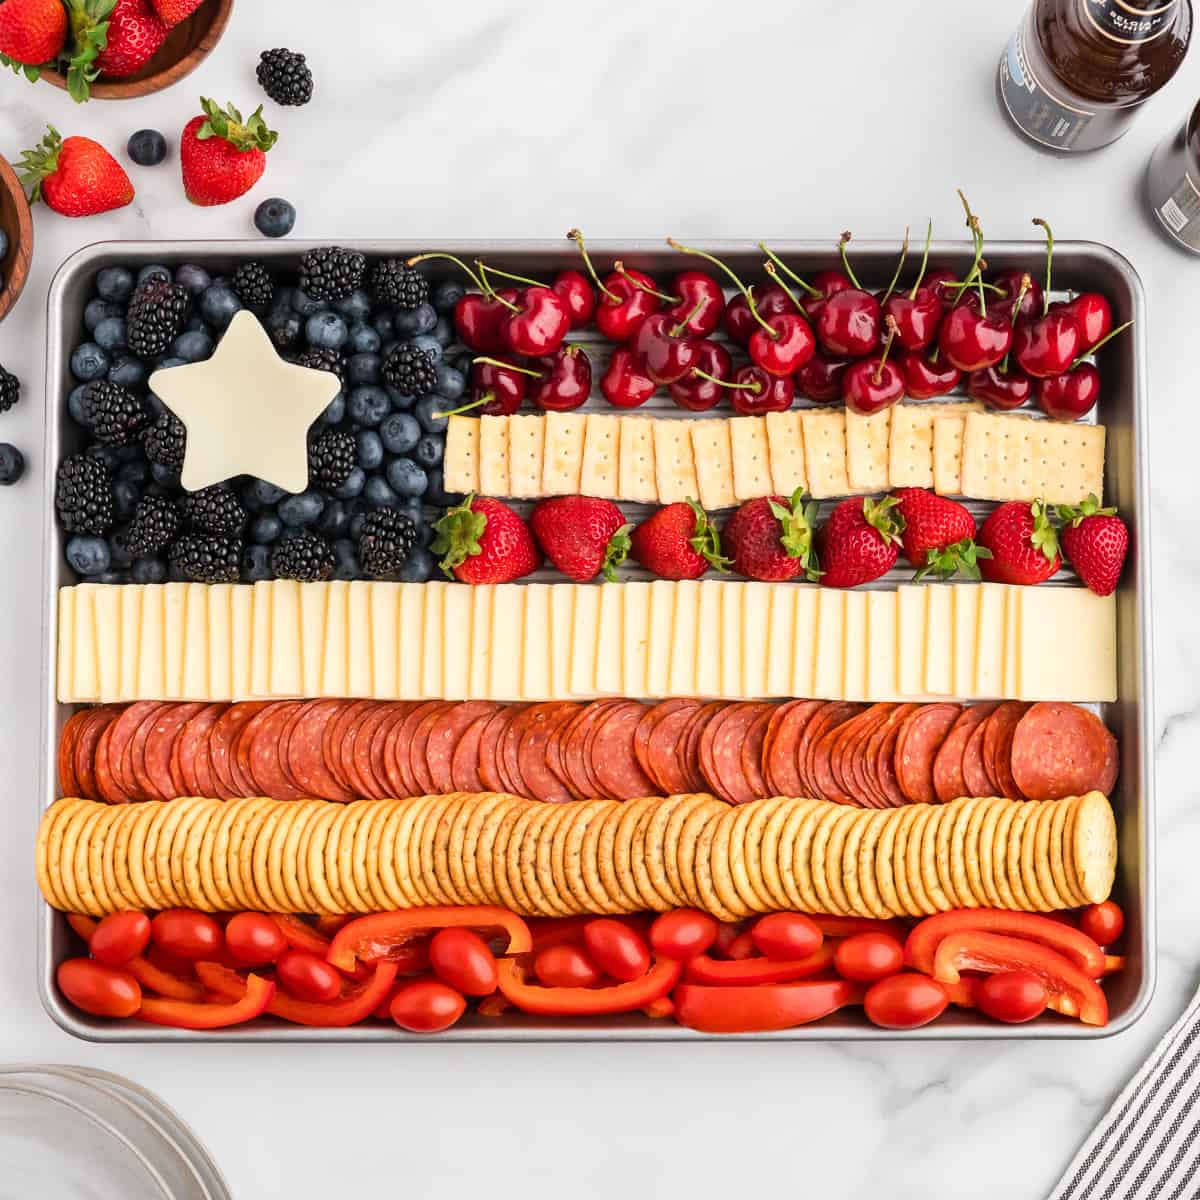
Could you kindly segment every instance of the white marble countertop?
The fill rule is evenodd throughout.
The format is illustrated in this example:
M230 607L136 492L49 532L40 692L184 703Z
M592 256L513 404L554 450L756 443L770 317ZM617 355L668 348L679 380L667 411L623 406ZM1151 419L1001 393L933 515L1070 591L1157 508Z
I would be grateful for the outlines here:
M308 53L318 90L309 108L271 111L282 138L252 196L222 209L194 209L182 197L176 157L156 170L132 169L139 196L122 212L76 222L39 210L34 270L22 302L0 329L0 360L26 382L24 404L0 420L0 438L22 445L30 462L25 482L0 494L0 755L6 786L0 925L0 1061L79 1062L118 1071L161 1093L210 1145L238 1197L342 1195L361 1183L397 1184L413 1195L542 1194L566 1184L577 1200L631 1190L638 1194L747 1195L762 1185L803 1182L805 1193L825 1197L1040 1197L1124 1080L1178 1013L1196 982L1200 792L1189 773L1200 713L1200 642L1194 634L1194 589L1200 587L1200 543L1188 527L1200 440L1195 323L1200 301L1200 265L1164 243L1149 224L1138 190L1150 151L1200 92L1200 52L1115 148L1074 162L1041 157L1003 123L992 92L997 59L1025 4L925 0L921 5L770 0L756 5L469 0L461 4L393 5L363 0L277 4L241 0L224 42L200 71L172 91L137 102L74 107L62 93L0 73L0 150L10 157L38 140L46 121L120 149L133 129L154 125L176 140L200 93L250 109L261 99L252 74L259 51L281 43ZM36 703L44 299L55 266L75 248L101 239L255 236L250 217L258 198L282 194L299 207L298 237L555 237L576 224L593 237L778 237L894 236L932 216L944 237L962 232L955 186L964 186L991 237L1031 237L1030 217L1046 216L1059 236L1107 241L1133 260L1149 291L1157 634L1159 989L1147 1016L1126 1035L1087 1044L673 1045L98 1047L70 1040L42 1013L35 986Z

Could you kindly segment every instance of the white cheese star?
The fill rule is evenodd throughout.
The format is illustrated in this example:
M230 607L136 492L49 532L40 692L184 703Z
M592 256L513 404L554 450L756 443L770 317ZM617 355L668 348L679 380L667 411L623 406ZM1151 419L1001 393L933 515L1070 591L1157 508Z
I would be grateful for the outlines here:
M262 325L252 313L242 309L234 317L210 360L157 371L149 379L150 387L186 427L187 437L181 481L186 490L193 492L242 474L264 480L292 494L306 490L309 480L307 431L340 391L340 382L334 373L288 363L280 357Z

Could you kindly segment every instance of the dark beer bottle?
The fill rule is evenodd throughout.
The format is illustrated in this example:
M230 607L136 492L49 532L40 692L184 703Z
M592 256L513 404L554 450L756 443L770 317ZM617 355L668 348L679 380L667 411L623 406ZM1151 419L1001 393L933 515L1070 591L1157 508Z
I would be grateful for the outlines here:
M1151 157L1146 176L1146 195L1154 215L1167 235L1180 246L1200 255L1200 102L1191 111L1179 129L1161 143Z

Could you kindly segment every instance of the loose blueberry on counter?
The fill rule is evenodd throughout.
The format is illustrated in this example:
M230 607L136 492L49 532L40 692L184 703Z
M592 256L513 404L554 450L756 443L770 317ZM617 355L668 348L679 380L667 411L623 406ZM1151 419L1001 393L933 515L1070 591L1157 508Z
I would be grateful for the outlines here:
M274 238L284 237L293 230L296 219L296 211L292 204L281 198L268 198L258 205L254 215L254 223L259 232L265 237Z
M219 331L225 331L233 317L243 306L235 292L228 286L214 281L201 295L199 301L200 311L205 320Z
M307 321L305 327L305 335L310 345L318 348L338 350L348 341L349 330L344 318L333 312L325 310L314 314Z
M349 395L347 409L351 420L362 426L378 426L387 416L391 407L391 402L387 393L383 388L373 385L360 385L352 389Z
M264 512L255 517L249 525L249 537L254 542L266 545L275 541L282 535L283 525L279 517L272 513Z
M435 415L444 412L446 405L445 399L434 392L421 398L415 406L415 416L421 427L427 433L442 433L447 429L448 419L445 415Z
M382 466L384 455L384 446L380 434L372 430L360 430L355 434L356 450L359 465L370 472ZM389 417L385 420L384 424L393 418Z
M69 565L81 576L95 576L110 570L111 558L109 545L103 537L89 535L75 534L66 542L65 555Z
M325 497L320 493L311 489L297 495L290 495L278 503L276 511L281 521L291 527L300 527L313 524L319 519L326 503Z
M99 324L107 318L124 318L125 310L120 303L96 297L87 303L84 312L84 324L89 333L93 333Z
M440 465L444 457L444 436L435 434L425 434L418 442L413 452L413 458L421 467L430 468Z
M212 277L206 269L196 264L183 264L176 269L174 281L194 296L202 294L212 283Z
M149 264L140 269L136 277L136 283L140 285L149 279L156 278L168 281L172 281L172 273L164 264Z
M153 129L141 129L131 135L127 144L127 151L130 158L135 164L145 167L157 166L165 160L167 153L167 143L162 133Z
M382 422L379 429L379 434L383 447L388 453L396 455L406 454L416 446L421 436L421 426L415 417L407 413L399 412L390 414Z
M134 561L130 571L131 581L136 584L151 584L164 582L167 577L167 566L162 560L155 558L142 558Z
M431 299L435 310L439 313L446 314L451 313L458 301L466 294L466 288L461 282L455 279L446 279L435 285L432 290Z
M182 359L187 363L195 363L207 360L213 353L215 348L213 340L205 331L190 331L179 335L172 344L172 351L174 355Z
M378 475L372 475L367 478L364 490L364 497L371 506L378 508L390 508L395 506L398 500L398 495L391 487L385 477Z
M0 443L0 484L5 486L15 484L22 476L24 469L24 458L21 452L14 446L8 443Z
M386 473L387 482L397 495L403 497L420 497L425 493L428 483L427 473L410 458L395 458L388 465ZM368 499L371 499L370 492L370 483L368 483Z
M101 300L117 303L128 301L135 289L135 280L132 272L121 266L103 268L96 277L96 290Z
M87 342L76 347L70 358L70 371L79 382L90 382L106 375L110 365L109 355L95 342Z
M412 309L396 309L393 318L395 331L405 336L411 336L431 333L437 324L438 316L432 304L426 301Z

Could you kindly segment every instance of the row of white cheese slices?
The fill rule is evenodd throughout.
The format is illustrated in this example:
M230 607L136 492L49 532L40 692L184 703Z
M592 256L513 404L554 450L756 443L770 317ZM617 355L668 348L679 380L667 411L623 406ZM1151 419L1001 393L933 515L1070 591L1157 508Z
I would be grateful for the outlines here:
M846 591L803 584L707 581L484 586L351 582L302 584L289 580L246 585L78 585L59 592L58 697L62 703L159 699L219 700L300 696L530 700L625 696L800 697L859 700L893 700L937 696L1104 701L1116 699L1115 602L1079 588L925 584L875 591Z

